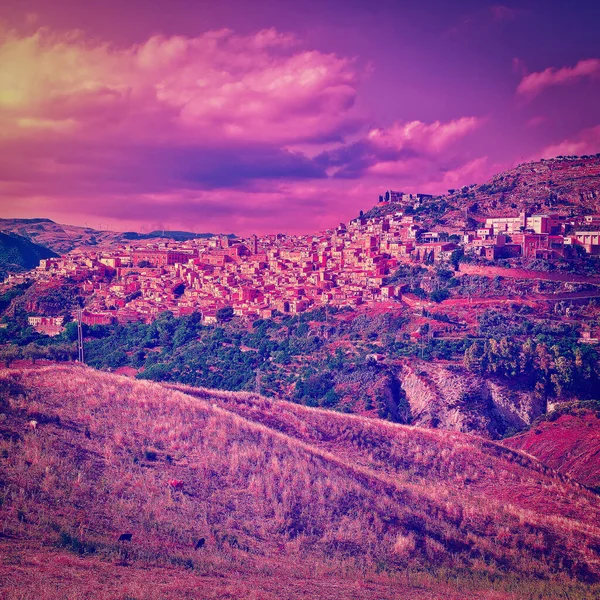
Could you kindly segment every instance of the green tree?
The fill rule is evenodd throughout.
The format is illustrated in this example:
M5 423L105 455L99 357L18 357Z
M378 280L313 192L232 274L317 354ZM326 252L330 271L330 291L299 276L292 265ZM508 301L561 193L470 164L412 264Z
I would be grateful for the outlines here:
M23 358L31 360L32 364L35 364L37 359L47 358L48 354L47 349L32 342L23 348Z
M234 312L233 307L227 306L217 310L216 314L217 320L221 323L227 322L231 320L234 316Z
M18 348L12 345L8 345L0 347L0 361L4 362L6 368L9 368L11 363L18 358L19 358L20 354Z

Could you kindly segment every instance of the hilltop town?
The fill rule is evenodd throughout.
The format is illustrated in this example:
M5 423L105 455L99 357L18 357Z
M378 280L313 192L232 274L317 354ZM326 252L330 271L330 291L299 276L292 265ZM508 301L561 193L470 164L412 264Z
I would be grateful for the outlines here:
M410 266L419 266L427 272L444 264L463 274L479 272L476 265L512 267L537 264L536 268L577 272L550 273L548 278L558 283L594 283L595 259L600 252L600 214L592 213L582 205L550 192L546 204L516 204L505 199L498 216L488 216L471 198L474 185L444 197L388 191L379 196L374 208L343 225L312 235L301 236L278 234L237 238L226 235L178 241L159 239L125 241L119 238L104 246L83 245L60 257L43 259L38 267L28 272L10 275L1 288L1 293L19 284L33 284L38 295L60 284L76 285L84 301L83 321L88 324L150 322L167 309L177 317L200 311L204 324L217 323L219 310L232 310L234 315L248 319L269 318L276 314L297 314L324 306L340 308L402 301L414 306L422 299L395 274ZM31 325L50 335L61 333L64 314L41 314L34 297L27 305ZM432 290L439 292L435 300L464 296L460 289ZM457 212L456 204L460 199L466 207L462 225L448 219ZM481 194L474 199L485 202L492 184L483 184ZM553 292L576 291L557 283ZM573 161L555 160L562 168ZM516 276L504 270L499 273Z

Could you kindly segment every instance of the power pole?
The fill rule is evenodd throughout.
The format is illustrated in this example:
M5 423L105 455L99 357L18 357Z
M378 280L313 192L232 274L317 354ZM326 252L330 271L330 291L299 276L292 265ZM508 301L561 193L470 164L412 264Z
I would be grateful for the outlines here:
M84 348L83 344L82 323L82 310L80 307L77 312L78 337L78 361L83 364L84 362Z

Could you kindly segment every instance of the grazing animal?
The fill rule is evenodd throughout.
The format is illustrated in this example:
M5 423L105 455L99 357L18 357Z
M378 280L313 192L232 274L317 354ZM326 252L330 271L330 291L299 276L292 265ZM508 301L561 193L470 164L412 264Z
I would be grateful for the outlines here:
M130 541L132 540L132 533L124 533L120 535L118 540L119 542Z
M195 550L199 550L200 549L204 546L205 542L205 538L200 538L195 545Z
M170 479L168 483L171 488L177 490L183 490L184 485L184 481L182 480L174 479Z
M38 425L38 421L34 420L30 420L28 423L28 426L30 430L36 430Z

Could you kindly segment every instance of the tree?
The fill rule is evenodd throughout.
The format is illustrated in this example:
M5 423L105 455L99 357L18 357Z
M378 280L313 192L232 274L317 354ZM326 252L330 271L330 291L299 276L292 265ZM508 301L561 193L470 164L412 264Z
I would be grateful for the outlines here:
M76 322L71 321L71 322L66 323L63 335L65 339L71 342L78 340L78 326Z
M23 358L31 360L32 364L35 364L36 360L47 357L47 352L46 348L40 346L32 342L23 348Z
M450 297L450 293L446 288L442 288L440 289L434 290L430 295L430 299L433 301L437 303L441 302L449 298Z
M221 323L229 321L233 318L234 314L234 309L230 306L226 306L216 311L217 320Z
M10 345L0 347L0 361L4 361L6 368L9 368L11 363L18 358L20 354L18 349L14 346Z
M475 342L466 349L464 354L463 363L466 369L473 372L481 372L484 352L483 348L479 342Z

